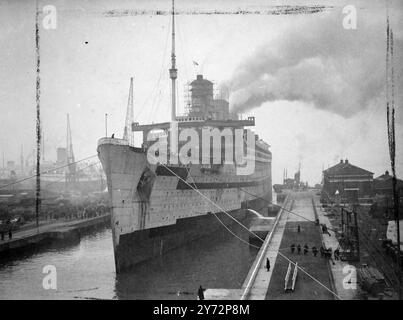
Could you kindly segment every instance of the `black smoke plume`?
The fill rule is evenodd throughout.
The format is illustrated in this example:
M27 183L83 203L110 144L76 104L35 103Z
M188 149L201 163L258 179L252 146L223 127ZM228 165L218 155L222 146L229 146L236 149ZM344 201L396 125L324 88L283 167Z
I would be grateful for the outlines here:
M376 14L363 13L359 10L357 30L344 30L342 22L345 15L332 13L312 17L304 24L296 23L279 37L257 49L254 54L246 59L235 71L231 79L225 83L231 88L231 108L233 112L241 113L260 106L265 103L278 100L299 101L312 105L316 108L326 110L347 118L352 116L367 108L372 103L379 104L384 101L385 76L386 34L386 18L382 13ZM395 38L395 70L396 78L397 106L401 103L402 81L399 81L403 71L402 51L403 47L401 38ZM379 107L385 107L383 102Z

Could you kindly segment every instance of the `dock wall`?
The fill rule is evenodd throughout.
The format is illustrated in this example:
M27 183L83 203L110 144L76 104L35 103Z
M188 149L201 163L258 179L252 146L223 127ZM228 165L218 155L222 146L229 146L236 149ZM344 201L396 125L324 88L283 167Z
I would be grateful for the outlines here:
M49 229L43 230L38 230L34 228L31 233L25 235L11 240L6 240L0 243L0 257L8 253L9 251L24 248L41 242L47 240L59 240L79 238L82 233L90 229L97 227L110 225L110 214L105 215L89 219L78 221L74 223L68 223L64 226L59 225Z

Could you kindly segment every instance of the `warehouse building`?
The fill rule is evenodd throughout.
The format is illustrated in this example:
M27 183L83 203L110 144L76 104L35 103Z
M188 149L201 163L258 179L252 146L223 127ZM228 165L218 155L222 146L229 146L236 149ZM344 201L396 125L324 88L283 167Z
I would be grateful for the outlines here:
M369 198L372 194L373 173L371 172L353 165L346 159L345 161L341 160L338 164L323 171L323 192L329 197L333 199L340 199L341 202L358 202L358 198Z

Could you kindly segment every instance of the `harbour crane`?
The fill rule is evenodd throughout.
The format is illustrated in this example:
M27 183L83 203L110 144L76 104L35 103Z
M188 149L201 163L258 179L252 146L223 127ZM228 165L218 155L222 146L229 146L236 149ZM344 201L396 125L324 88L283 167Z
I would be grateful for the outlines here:
M131 77L130 80L130 84L129 95L128 99L126 115L123 139L127 140L131 146L133 143L133 136L131 127L133 120L133 77Z
M76 165L73 150L73 146L71 134L70 122L69 118L69 114L67 114L67 135L66 133L67 141L67 149L66 147L67 153L67 158L66 179L66 186L67 188L68 184L76 182Z

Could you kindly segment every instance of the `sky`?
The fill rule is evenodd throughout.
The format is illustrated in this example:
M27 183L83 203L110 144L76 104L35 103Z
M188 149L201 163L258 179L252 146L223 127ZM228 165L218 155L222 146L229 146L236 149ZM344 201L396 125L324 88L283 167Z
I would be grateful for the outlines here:
M254 1L208 0L204 1L176 0L176 7L180 14L176 16L178 80L178 113L184 113L185 85L201 73L220 87L230 87L230 107L245 116L256 116L255 132L270 145L273 156L273 183L281 183L285 167L291 177L301 163L301 179L312 184L320 182L322 169L336 164L343 158L378 175L390 169L386 130L385 83L386 26L386 1ZM108 135L123 136L130 77L134 76L134 119L143 124L170 120L170 15L155 14L155 10L169 12L171 4L170 0L142 1L71 0L67 1L39 0L39 9L51 4L56 10L56 29L40 28L41 88L41 118L44 134L46 160L56 160L56 147L66 146L66 113L70 118L75 158L79 159L96 154L97 140L105 135L105 113L108 113ZM35 1L22 0L16 1L0 0L0 151L5 154L5 160L19 161L22 146L26 158L35 146L35 82L36 72L35 37ZM395 41L397 173L403 175L402 127L403 119L401 110L402 92L402 3L390 0L388 4ZM357 11L357 28L353 30L343 28L343 7L353 5ZM260 14L228 14L237 10L259 11ZM284 5L307 6L297 11L286 11ZM216 10L227 14L193 14L197 12L210 13ZM41 23L48 13L43 11L40 15Z

